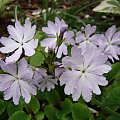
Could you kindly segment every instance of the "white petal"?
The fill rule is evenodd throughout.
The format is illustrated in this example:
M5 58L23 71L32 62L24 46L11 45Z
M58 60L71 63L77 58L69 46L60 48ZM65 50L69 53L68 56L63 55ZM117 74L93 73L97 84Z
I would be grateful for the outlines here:
M28 18L27 20L26 18L25 23L25 24L23 28L24 34L23 42L24 40L24 42L28 42L29 40L33 39L35 33L36 27L35 25L31 27L31 23Z
M11 62L15 62L19 59L21 54L22 54L22 47L19 48L19 49L14 52L11 56L5 58L7 59L5 60L7 63Z
M8 31L9 33L11 38L12 38L16 41L21 42L23 37L23 29L19 21L16 21L15 24L15 28L11 25L8 26L7 29L8 27Z
M4 46L5 47L1 47L0 50L1 52L6 53L12 52L20 46L19 43L16 42L9 38L3 37L0 39L0 41Z
M26 43L24 43L23 47L24 49L26 57L27 56L31 56L35 54L35 50L33 50L37 47L38 43L38 40L36 39L37 40L32 40Z
M46 38L42 41L41 42L41 46L44 47L53 48L54 49L55 48L57 43L55 42L57 42L57 38Z

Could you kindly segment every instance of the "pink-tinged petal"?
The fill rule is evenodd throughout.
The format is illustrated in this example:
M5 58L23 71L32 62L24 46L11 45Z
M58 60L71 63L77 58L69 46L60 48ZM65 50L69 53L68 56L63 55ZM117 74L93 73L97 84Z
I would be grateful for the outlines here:
M30 90L29 92L30 89L29 84L26 82L22 80L19 81L22 97L25 99L26 104L27 103L29 103L31 99Z
M67 55L67 47L63 42L60 47L58 49L56 57L59 58L61 58L63 52L64 55Z
M76 43L80 43L85 40L86 40L85 36L82 32L78 31L80 32L77 32L76 37Z
M100 95L101 93L100 89L97 82L97 77L98 79L97 75L91 74L92 73L87 73L87 79L91 82L92 88L91 88L94 94L95 92L96 95Z
M75 88L73 94L72 95L73 101L76 101L80 98L81 94L82 90L81 92L82 87L80 85L79 88ZM81 87L81 88L80 89L80 87Z
M114 25L108 29L105 34L105 35L109 42L110 41L111 41L113 35L116 31L116 26Z
M111 56L112 56L117 60L119 60L119 58L113 46L110 47L110 52Z
M21 77L21 75L25 73L28 66L27 62L24 58L22 59L18 62L18 76ZM24 71L24 72L23 73L23 71Z
M28 18L25 20L25 24L23 28L24 36L23 41L26 42L31 41L29 40L33 39L35 33L36 27L36 25L32 26L31 27L31 23L29 19Z
M0 74L0 91L4 91L9 88L15 79L13 76L6 74Z
M32 95L36 95L37 93L37 89L34 85L30 84L29 85L30 90L29 88L29 90Z
M94 74L101 75L105 73L107 73L112 69L111 66L103 64L104 65L97 66L93 68L91 67L90 67L86 70L89 71L89 72Z
M89 38L91 34L92 35L96 30L96 26L91 26L89 23L85 28L85 32L86 38Z
M16 42L9 38L3 37L0 39L0 42L5 46L0 48L0 52L5 53L13 52L15 50L20 46L20 44Z
M42 41L41 42L41 46L44 47L53 48L54 49L55 48L57 43L55 42L57 42L57 38L47 38Z
M39 89L43 92L44 91L46 87L46 83L45 82L41 82L39 86L38 85L38 89Z
M57 33L59 35L58 27L52 22L50 21L48 21L48 27L51 31L52 32L48 33L48 35L51 34L55 36L56 36Z
M37 40L32 40L26 43L24 43L23 48L25 52L26 57L27 56L31 56L35 54L35 50L33 50L37 47L38 43L38 40L36 39Z
M5 59L6 63L15 62L19 59L22 53L22 47L19 48L19 49L14 52L11 56L5 58L7 59L6 60Z
M120 44L120 31L118 32L116 32L113 36L111 42L111 44L118 45Z
M60 76L65 70L65 68L56 68L55 71L55 75L56 77L60 77Z
M10 35L10 38L13 38L15 41L20 42L22 41L23 35L23 31L22 33L23 29L19 21L16 21L15 23L15 27L14 27L11 25L10 24L7 28Z
M47 81L46 87L49 92L50 90L55 88L55 85L51 82Z
M82 87L82 96L85 101L88 102L92 99L92 92L90 88L87 88L84 84Z
M1 64L2 71L3 69L5 73L6 72L12 74L10 75L16 76L17 72L16 64L12 63L7 63L9 64L3 63L5 64Z
M13 101L15 105L18 105L19 103L20 96L21 96L19 83L20 82L16 81L12 83L14 84L11 85L13 96Z
M109 83L108 82L104 76L96 76L96 83L97 81L98 85L105 86Z
M78 53L81 57L82 53L81 48L80 50L77 46L73 46L71 50L71 55L74 57L78 56Z
M8 99L12 98L13 94L11 86L10 88L9 88L5 91L4 92L4 100L10 100Z

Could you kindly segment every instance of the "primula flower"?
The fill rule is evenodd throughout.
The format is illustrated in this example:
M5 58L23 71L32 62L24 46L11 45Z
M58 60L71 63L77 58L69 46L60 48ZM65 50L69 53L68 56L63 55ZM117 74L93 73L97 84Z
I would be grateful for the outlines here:
M86 47L87 45L96 46L97 41L99 41L100 37L100 35L98 34L94 34L93 36L93 34L96 30L96 26L92 26L89 24L84 28L82 28L82 31L77 32L76 37L76 43L80 44L77 46L83 50L87 48Z
M38 41L37 39L33 39L33 37L35 33L36 26L31 26L31 21L30 23L29 19L27 19L25 20L25 24L23 27L21 24L18 20L15 22L15 27L14 27L11 25L8 26L8 31L10 35L7 39L7 37L2 37L0 40L0 42L5 46L0 48L0 52L5 53L9 53L14 52L11 56L7 57L6 58L6 62L14 62L18 60L23 52L24 50L24 54L27 56L32 56L35 52L35 50L34 50L37 46L38 45Z
M57 16L55 19L55 23L54 23L50 21L48 21L48 27L43 27L42 30L44 32L47 34L48 38L46 38L42 41L41 42L41 46L45 47L45 51L48 52L49 48L50 49L56 50L54 51L58 54L57 55L56 57L60 58L63 52L64 55L67 55L67 48L66 44L74 44L74 40L72 38L74 35L75 34L71 31L66 32L68 31L66 31L68 27L68 26L63 19L61 21Z
M4 91L4 100L8 100L13 97L13 101L15 105L19 104L19 100L21 96L23 97L26 103L29 103L31 99L31 94L34 95L38 94L37 93L36 87L31 83L33 82L30 82L33 76L33 71L29 68L31 67L28 67L27 61L25 59L21 59L18 63L18 68L15 63L9 63L5 64L7 63L1 64L2 71L3 69L5 73L6 71L6 74L0 74L0 91Z
M47 75L47 71L45 69L41 68L36 68L34 75L34 79L33 77L34 81L33 80L34 83L38 88L39 89L43 92L46 88L49 92L50 90L55 88L55 85L59 84L57 83L57 79L53 78L53 76L51 75Z
M111 66L107 65L106 62L107 58L105 55L101 55L101 51L98 49L97 49L90 47L87 48L86 51L82 52L78 47L74 46L72 49L71 57L67 56L62 59L62 63L66 70L60 77L60 84L61 86L65 84L64 92L68 95L72 94L72 97L74 101L77 101L82 94L83 99L87 102L88 102L91 100L92 96L92 92L96 94L97 95L101 94L101 93L100 89L98 85L104 86L108 84L108 80L107 82L106 79L103 75L104 73L108 73L111 69Z
M120 46L119 48L120 42L120 32L116 32L116 26L114 25L108 29L105 33L105 35L102 35L102 39L98 42L99 47L103 50L104 54L105 54L114 62L113 58L116 58L114 59L119 60L118 55L120 55Z

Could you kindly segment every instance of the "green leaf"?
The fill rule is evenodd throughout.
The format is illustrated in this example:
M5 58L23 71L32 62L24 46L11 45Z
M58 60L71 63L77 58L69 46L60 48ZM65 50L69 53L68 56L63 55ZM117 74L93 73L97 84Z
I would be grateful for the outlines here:
M72 115L74 120L88 120L91 115L91 111L84 105L79 103L75 103L72 108Z
M120 120L120 117L114 115L110 115L106 120Z
M111 91L110 90L108 94L106 94L106 98L104 99L104 103L103 104L115 110L118 110L116 109L120 108L120 87L115 87L117 88L113 88Z
M57 114L57 118L61 120L62 119L66 117L64 116L66 116L70 113L71 113L72 108L72 104L71 99L70 101L67 97L63 102L62 109L61 111L57 111L56 116Z
M112 65L112 70L108 73L106 75L107 79L110 80L114 78L119 78L120 74L120 62L118 62Z
M9 119L10 120L31 120L31 116L26 114L22 111L18 111L14 113Z
M46 95L47 101L51 104L58 104L60 100L60 98L58 93L55 89L48 92L47 90Z
M48 120L58 120L56 116L57 109L55 107L48 105L47 105L44 110L46 117L47 115Z
M27 108L31 111L35 113L37 113L39 111L40 107L39 101L38 101L36 97L32 96L31 99L31 101L27 104Z
M4 101L0 99L0 116L5 110L5 105Z
M45 59L44 55L40 52L36 52L31 58L30 56L30 65L35 66L39 66L43 63Z
M44 112L39 112L35 115L35 119L38 120L43 120L45 115Z
M37 40L42 41L45 37L45 33L42 31L37 30L35 35L34 38L35 39L39 39Z
M23 107L19 104L20 105L15 105L11 103L9 103L7 107L7 112L9 116L10 116L17 111L23 110Z
M101 2L98 6L93 9L93 11L98 12L112 13L116 14L120 14L120 5L118 1L116 0L105 0Z

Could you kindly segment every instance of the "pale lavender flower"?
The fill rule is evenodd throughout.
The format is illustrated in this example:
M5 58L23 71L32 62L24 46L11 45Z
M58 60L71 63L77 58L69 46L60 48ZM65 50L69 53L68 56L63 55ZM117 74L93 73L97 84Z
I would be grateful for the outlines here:
M8 26L8 31L10 35L7 39L7 37L2 37L0 40L0 42L5 46L0 48L0 52L5 53L9 53L14 52L11 56L7 57L6 58L6 62L16 62L20 57L24 50L24 54L27 56L33 56L31 55L35 54L35 50L34 50L37 46L38 45L38 41L37 39L33 39L35 32L36 26L31 26L31 23L28 18L27 20L26 18L25 23L23 27L20 22L17 20L15 23L15 27L14 27L11 25Z
M106 79L103 75L104 73L108 73L111 69L111 65L110 67L107 63L106 65L107 58L105 55L101 55L101 51L98 49L97 49L90 47L87 48L86 51L82 52L78 47L74 46L72 49L72 55L71 57L67 56L62 59L63 66L67 69L66 70L60 77L60 86L65 85L64 92L68 95L72 94L72 97L74 101L76 101L80 98L81 94L83 98L86 102L89 102L91 100L92 96L92 92L96 94L97 95L101 94L101 91L98 85L104 86L108 84L108 80L107 82Z
M118 55L120 55L120 46L119 48L120 42L120 32L116 32L116 26L114 25L108 29L105 34L106 35L102 35L102 39L98 42L99 47L103 50L104 54L105 54L114 62L113 58L116 58L114 59L119 60Z
M96 26L91 26L89 23L86 27L85 25L85 28L82 28L82 31L77 32L76 37L76 43L80 45L77 46L83 50L86 49L86 45L96 46L97 41L100 41L98 40L102 38L99 37L102 37L98 34L94 34L96 30Z
M39 89L43 92L46 88L49 92L50 90L55 88L55 85L59 84L56 82L58 82L57 79L55 79L52 75L48 75L46 70L42 68L36 68L36 71L35 69L33 80L34 78L34 83L38 88Z
M57 16L55 19L55 23L54 23L50 21L48 21L48 27L43 27L42 30L44 32L47 34L48 38L46 38L42 41L41 42L41 46L45 47L45 51L48 52L49 48L50 49L56 50L54 51L58 54L57 55L56 57L60 58L62 54L67 55L67 48L66 44L73 44L75 43L73 39L72 38L74 35L75 34L71 31L66 31L68 26L63 19L61 21Z
M21 59L18 63L18 68L15 63L7 63L1 64L1 67L4 72L6 72L6 74L0 74L0 91L4 91L4 100L10 100L8 99L13 98L13 101L15 105L19 104L19 100L21 96L23 97L26 103L29 103L31 99L31 94L34 95L38 94L37 93L37 90L35 86L32 84L31 80L33 76L33 72L29 66L28 65L26 60L25 59Z

